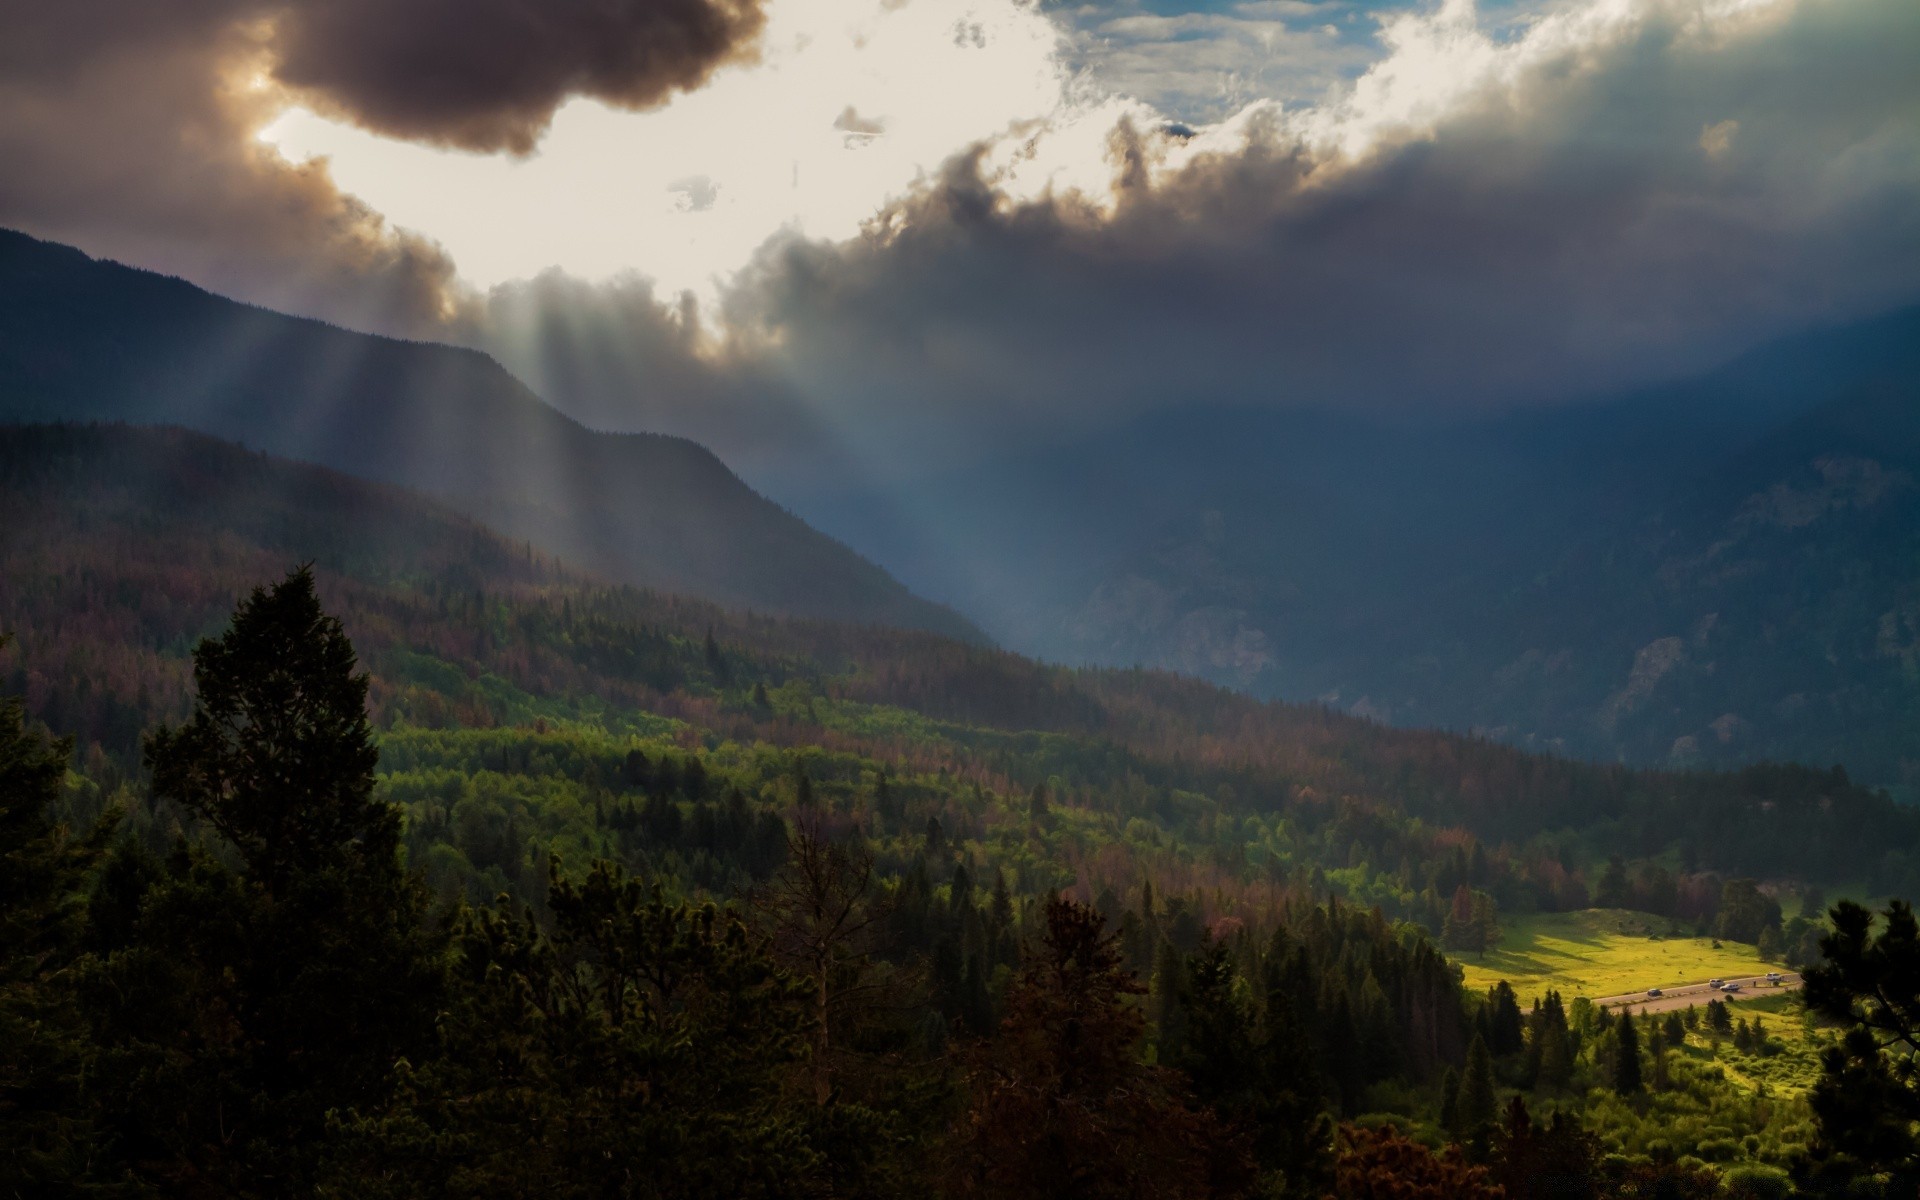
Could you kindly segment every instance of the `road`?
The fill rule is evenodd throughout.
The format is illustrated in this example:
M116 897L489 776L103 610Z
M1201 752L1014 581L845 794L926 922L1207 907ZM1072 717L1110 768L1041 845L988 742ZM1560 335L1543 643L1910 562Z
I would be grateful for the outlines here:
M1663 987L1661 998L1649 999L1644 991L1595 999L1594 1004L1611 1009L1625 1008L1640 1014L1669 1012L1693 1005L1704 1007L1707 1001L1717 999L1737 1004L1741 1000L1767 996L1797 989L1803 984L1798 973L1784 973L1780 985L1770 984L1764 976L1728 977L1728 981L1741 984L1741 991L1730 995L1711 988L1704 982Z

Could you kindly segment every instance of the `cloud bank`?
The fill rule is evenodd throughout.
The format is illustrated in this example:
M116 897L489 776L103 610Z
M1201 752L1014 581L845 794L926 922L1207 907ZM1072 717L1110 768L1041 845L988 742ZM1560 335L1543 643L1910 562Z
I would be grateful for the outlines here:
M1063 438L1160 408L1223 403L1336 406L1415 416L1560 400L1703 366L1778 333L1920 298L1920 7L1906 0L1579 0L1495 31L1462 0L1392 18L1380 28L1374 64L1352 76L1353 35L1322 32L1313 5L1261 2L1198 18L1112 21L1129 80L1174 80L1157 100L1199 92L1209 62L1236 76L1255 38L1275 62L1322 37L1336 50L1299 68L1339 82L1313 102L1253 100L1213 123L1120 91L1068 31L1016 0L911 0L850 7L807 0L563 4L319 1L296 10L259 0L79 0L65 7L0 1L0 220L296 311L487 346L562 406L601 426L685 432L784 487L860 469L905 472L1028 437ZM416 142L520 152L549 130L534 159L379 157L431 153L356 135L311 161L291 162L258 137L296 99ZM431 223L454 209L485 212L474 243L543 247L485 294L457 279L466 244ZM706 230L717 247L668 271L661 256ZM698 303L682 292L704 262L727 264ZM661 108L640 118L580 104L579 97ZM575 279L541 271L564 253Z
M1092 425L1191 403L1326 405L1416 416L1567 399L1705 366L1780 332L1876 311L1920 296L1920 7L1901 0L1815 0L1709 5L1602 1L1539 22L1517 40L1494 41L1460 2L1388 27L1389 56L1327 104L1295 109L1260 103L1192 136L1137 104L1104 126L1088 117L982 144L843 243L792 239L769 248L729 294L724 322L803 396L874 445L979 449L1029 436L1070 438ZM1061 186L1053 139L1085 138L1089 125L1105 134L1100 186Z

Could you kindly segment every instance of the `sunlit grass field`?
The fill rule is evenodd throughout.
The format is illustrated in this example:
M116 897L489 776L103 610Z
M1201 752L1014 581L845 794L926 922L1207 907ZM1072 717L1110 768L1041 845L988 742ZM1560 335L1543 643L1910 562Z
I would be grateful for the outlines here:
M1713 939L1693 936L1666 918L1625 910L1591 909L1578 912L1521 916L1503 920L1501 945L1483 955L1457 954L1468 986L1480 991L1503 979L1514 987L1523 1006L1552 988L1568 1000L1580 996L1594 998L1727 976L1747 975L1785 967L1762 960L1751 946L1727 942L1716 948Z

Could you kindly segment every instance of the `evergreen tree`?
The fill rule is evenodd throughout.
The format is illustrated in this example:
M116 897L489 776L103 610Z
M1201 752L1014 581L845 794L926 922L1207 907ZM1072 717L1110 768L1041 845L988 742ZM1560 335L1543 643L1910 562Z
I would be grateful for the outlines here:
M1670 1047L1677 1047L1684 1044L1687 1031L1686 1023L1679 1012L1668 1013L1663 1026L1665 1044Z
M792 1086L813 1029L812 989L782 970L735 910L677 903L601 861L578 883L556 875L551 884L552 930L544 933L531 913L501 905L464 916L455 940L454 985L439 1053L407 1073L392 1105L354 1117L335 1159L327 1194L346 1200L438 1196L509 1200L535 1195L580 1200L610 1196L655 1200L694 1196L776 1198L824 1194L824 1157L811 1138L816 1109L810 1089Z
M1623 1097L1637 1094L1642 1089L1642 1066L1639 1053L1639 1041L1634 1019L1631 1012L1623 1012L1617 1028L1614 1066L1612 1083L1615 1092Z
M1558 992L1550 990L1531 1018L1528 1039L1528 1057L1529 1077L1536 1088L1552 1091L1566 1086L1572 1077L1575 1054L1572 1032L1569 1028L1564 1007Z
M1825 963L1805 973L1805 1000L1811 1012L1849 1026L1841 1042L1822 1053L1822 1076L1808 1097L1820 1132L1812 1156L1821 1176L1842 1178L1857 1171L1885 1172L1892 1176L1887 1195L1920 1193L1920 1140L1914 1132L1920 1120L1920 1079L1913 1069L1913 1048L1920 1043L1920 924L1906 901L1890 901L1877 931L1875 914L1855 902L1842 900L1832 909L1833 931L1820 942Z
M1593 902L1595 907L1606 908L1620 908L1631 907L1632 893L1625 864L1619 855L1611 856L1594 893Z
M1657 1021L1649 1021L1648 1048L1651 1067L1650 1083L1654 1091L1666 1091L1670 1084L1667 1041L1664 1025Z
M1141 1064L1135 1052L1146 1026L1133 999L1144 991L1126 967L1097 910L1055 897L1048 902L1044 940L1027 961L1009 994L999 1036L978 1048L967 1065L972 1101L959 1129L952 1191L961 1196L1046 1200L1069 1196L1103 1200L1145 1196L1168 1198L1232 1195L1251 1182L1244 1151L1208 1111L1191 1106L1178 1073Z
M219 846L182 843L164 865L128 863L112 869L145 885L125 888L115 904L96 903L96 926L125 933L88 973L86 1005L102 1050L92 1085L102 1120L150 1179L198 1178L237 1194L277 1195L312 1176L324 1145L328 1111L381 1101L396 1063L428 1045L442 976L436 945L422 921L426 896L400 863L398 811L372 794L375 754L364 709L368 682L339 623L321 610L310 571L302 568L271 589L256 589L235 611L230 630L195 649L196 709L185 727L155 731L145 747L155 793L205 823Z
M201 642L193 655L197 702L191 720L178 730L162 726L147 738L145 753L156 797L173 801L212 827L243 858L248 882L276 898L296 879L311 879L337 869L395 874L400 815L372 794L377 757L365 711L368 677L357 673L354 651L338 621L322 612L311 570L303 566L271 589L258 588L237 608L227 634Z
M1733 1031L1733 1019L1726 1003L1719 1000L1709 1000L1706 1005L1705 1021L1710 1031L1717 1035L1727 1035Z
M1497 1097L1490 1053L1484 1039L1476 1036L1469 1050L1466 1067L1461 1077L1459 1099L1457 1103L1457 1118L1460 1128L1469 1136L1476 1136L1495 1119L1497 1111Z
M0 1195L44 1195L106 1182L82 1099L86 1030L74 1008L74 967L80 953L86 882L113 821L111 814L88 838L75 838L50 819L49 810L59 797L72 742L52 741L27 730L20 700L0 697Z
M1158 952L1149 995L1153 1017L1156 1042L1165 1061L1177 1061L1183 1051L1187 1028L1185 989L1187 975L1186 958L1171 941L1162 941Z
M1493 1179L1506 1189L1507 1200L1590 1200L1600 1194L1598 1140L1580 1129L1577 1119L1564 1110L1555 1113L1553 1120L1543 1127L1534 1123L1523 1099L1516 1095L1507 1106L1505 1120L1496 1132L1493 1148Z
M1524 1023L1515 992L1507 981L1502 980L1489 990L1486 1010L1486 1037L1490 1051L1497 1059L1521 1052L1524 1048Z
M1286 1009L1285 993L1271 997L1265 1022L1241 993L1233 956L1227 945L1211 941L1189 959L1186 989L1187 1038L1175 1065L1185 1074L1194 1093L1246 1139L1256 1162L1274 1182L1301 1193L1326 1181L1332 1125L1322 1114L1312 1076L1310 1055L1296 1042L1297 1030Z

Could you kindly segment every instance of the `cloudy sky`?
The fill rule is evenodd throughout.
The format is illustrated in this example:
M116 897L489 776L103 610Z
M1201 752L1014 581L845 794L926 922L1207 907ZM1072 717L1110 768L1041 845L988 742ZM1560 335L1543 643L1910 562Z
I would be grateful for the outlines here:
M601 427L662 429L702 438L775 493L820 473L904 471L1030 439L1059 439L1158 409L1226 403L1331 406L1416 417L1566 400L1707 365L1773 335L1920 300L1920 13L1914 0L1529 0L1493 5L1294 0L544 0L0 0L0 224L189 278L222 293L363 328L485 346L562 407Z

